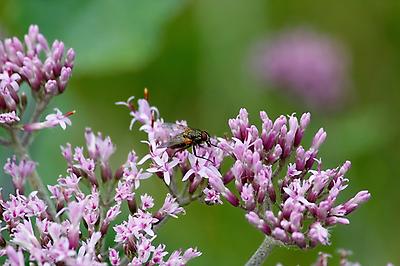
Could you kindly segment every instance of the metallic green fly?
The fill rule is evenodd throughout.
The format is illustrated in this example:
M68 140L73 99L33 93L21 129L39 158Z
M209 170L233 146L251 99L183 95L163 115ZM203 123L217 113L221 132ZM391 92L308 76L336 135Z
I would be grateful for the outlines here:
M159 146L161 148L169 148L175 150L174 155L178 152L185 150L192 147L193 153L196 157L204 159L212 162L210 159L197 155L196 151L196 147L202 147L202 144L206 143L209 148L211 146L218 147L210 142L210 136L208 132L203 130L191 128L183 125L173 124L169 123L165 123L161 126L171 129L172 133L170 139L165 143Z

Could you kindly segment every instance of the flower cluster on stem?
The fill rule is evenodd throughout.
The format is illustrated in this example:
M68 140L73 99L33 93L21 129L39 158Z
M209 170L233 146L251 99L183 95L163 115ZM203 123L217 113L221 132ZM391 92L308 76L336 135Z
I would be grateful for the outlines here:
M144 98L134 103L132 97L126 102L116 103L127 107L132 117L130 128L136 123L141 123L140 129L148 134L144 143L150 151L141 158L132 150L125 161L113 170L109 159L117 150L110 137L94 132L88 127L85 132L86 147L61 146L61 153L67 164L66 174L59 176L56 184L44 186L36 170L37 164L30 158L28 150L33 138L33 132L59 125L63 129L72 124L69 118L75 111L63 113L58 109L41 120L41 116L53 97L64 92L73 68L75 53L71 48L66 51L62 42L54 41L51 48L37 26L31 26L23 42L15 37L0 43L0 128L8 133L9 138L0 138L0 145L13 149L16 155L8 159L3 168L4 172L11 177L16 192L6 197L0 196L0 256L6 256L5 265L23 265L26 260L37 265L107 265L185 265L190 260L202 254L195 248L168 252L165 245L157 241L157 230L171 217L176 218L185 213L184 207L197 199L208 205L223 204L224 199L231 205L244 211L245 219L265 235L265 239L246 265L261 265L275 245L296 246L303 249L329 244L329 229L336 224L350 224L348 215L371 197L368 191L360 191L352 198L340 204L337 199L348 183L346 176L351 164L347 161L337 168L324 169L318 152L327 135L323 129L317 130L309 148L302 145L302 140L310 120L310 114L282 116L272 121L264 111L260 112L261 127L251 124L246 109L241 109L237 117L229 120L228 125L232 135L224 138L212 137L206 132L188 127L186 121L167 123L161 118L158 109L149 103L147 89ZM169 189L160 205L148 194L138 194L137 190L143 181L154 176ZM28 96L20 90L21 83L26 83L32 94L33 113L26 112ZM28 180L33 191L25 194L25 181ZM125 205L130 213L124 213Z
M366 190L358 192L354 197L342 203L337 202L338 195L348 186L347 173L351 165L348 160L340 166L332 169L323 169L322 160L318 157L319 149L328 134L321 128L315 134L311 144L308 148L301 145L304 134L310 122L311 113L305 113L298 118L294 115L280 116L275 120L271 120L265 111L260 112L261 127L251 124L246 109L241 109L237 117L229 120L229 126L232 134L230 138L211 138L212 145L194 145L193 153L183 150L172 149L174 144L185 136L185 130L193 130L185 126L187 122L181 121L173 124L165 123L156 107L151 107L146 98L138 100L138 109L130 97L127 102L117 103L129 107L133 125L136 121L142 123L141 129L147 133L150 152L139 164L146 160L151 160L149 172L156 173L165 183L171 192L182 203L198 198L209 205L222 203L222 197L233 206L244 209L247 221L266 235L267 239L272 239L274 244L268 247L280 244L307 248L329 244L329 229L337 224L349 224L348 215L370 198L370 193ZM235 160L228 169L224 171L222 165L228 158ZM178 184L180 172L182 184ZM181 191L177 193L177 187L182 187Z
M157 208L153 198L149 194L136 195L136 190L140 185L141 180L148 178L152 175L138 166L135 151L130 152L126 162L114 172L109 163L109 159L116 149L109 136L102 138L101 132L96 134L88 127L85 132L86 148L73 146L68 144L61 148L63 156L66 160L68 167L65 176L60 176L55 185L48 185L51 197L52 204L56 206L59 223L48 213L46 203L38 197L37 192L33 192L27 196L21 193L19 180L35 168L35 164L30 161L22 161L17 165L15 158L9 159L4 167L5 171L18 180L14 182L16 194L10 195L8 200L0 200L3 222L0 231L8 231L9 237L0 237L5 248L0 250L0 254L9 256L6 263L17 266L22 255L29 253L29 261L42 265L57 265L61 263L69 265L127 265L184 265L190 260L202 254L196 249L179 250L169 253L165 245L158 243L155 225L167 216L177 217L185 212L172 195L167 194L164 202ZM104 240L111 234L115 234L114 247ZM130 215L123 214L121 208L125 204L129 207ZM122 223L114 224L117 217L124 219ZM136 203L139 196L141 203Z
M146 99L139 99L138 104L139 108L135 109L130 99L125 105L130 108L133 122L139 121L143 124L141 130L148 132L150 152L146 158L151 159L151 167L147 171L156 173L163 179L173 193L172 178L172 173L182 172L182 181L187 184L181 194L199 197L209 204L222 204L221 197L226 199L232 206L244 209L246 219L263 233L284 244L306 248L329 244L329 228L337 224L349 224L348 214L352 212L362 203L370 198L369 191L360 191L354 197L343 203L337 203L338 196L348 185L348 180L345 176L351 165L349 161L336 168L323 170L322 161L318 156L319 149L328 134L321 128L316 132L309 148L305 148L300 144L310 121L310 113L304 113L299 119L294 115L280 116L274 121L269 118L266 112L260 111L261 128L251 124L246 109L241 109L237 117L229 120L229 126L232 134L231 138L210 139L215 143L211 146L201 145L196 148L197 154L186 151L175 152L164 145L186 122L171 124L165 123L155 107L151 107ZM222 172L222 162L229 157L235 160L227 171Z
M47 211L56 219L54 207L48 198L48 194L35 168L35 164L30 158L28 150L34 136L33 132L59 125L64 129L72 123L68 117L75 112L62 113L59 109L55 108L55 114L48 114L44 121L40 121L43 113L48 105L54 97L61 94L65 91L73 70L75 57L75 53L72 48L66 49L63 42L56 40L50 45L44 35L40 33L37 25L31 25L22 42L17 36L0 41L0 129L6 132L5 137L0 137L0 145L12 148L20 161L18 166L15 157L9 160L4 169L5 173L11 175L15 188L23 193L25 180L28 180L32 189L38 191L38 195L44 200L49 207ZM26 112L28 104L33 105L33 112ZM25 84L28 88L29 95L21 87Z

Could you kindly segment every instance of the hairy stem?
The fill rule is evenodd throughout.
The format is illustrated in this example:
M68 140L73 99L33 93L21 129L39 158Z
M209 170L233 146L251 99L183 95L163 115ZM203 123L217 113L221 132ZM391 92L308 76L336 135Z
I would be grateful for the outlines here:
M268 236L265 236L265 238L261 244L252 256L247 262L244 266L258 266L263 264L263 263L269 255L274 247L278 245L277 241L272 238Z

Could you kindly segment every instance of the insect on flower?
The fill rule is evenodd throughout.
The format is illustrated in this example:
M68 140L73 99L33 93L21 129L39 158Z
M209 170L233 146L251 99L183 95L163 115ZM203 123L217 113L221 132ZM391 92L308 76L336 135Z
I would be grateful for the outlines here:
M204 159L213 162L209 159L196 154L196 146L202 147L202 144L206 143L208 147L212 146L219 147L211 143L209 133L206 131L189 127L182 125L170 123L163 123L161 127L168 128L171 132L170 137L167 142L160 145L159 148L169 148L175 150L174 155L177 153L189 148L192 147L193 153L196 157Z

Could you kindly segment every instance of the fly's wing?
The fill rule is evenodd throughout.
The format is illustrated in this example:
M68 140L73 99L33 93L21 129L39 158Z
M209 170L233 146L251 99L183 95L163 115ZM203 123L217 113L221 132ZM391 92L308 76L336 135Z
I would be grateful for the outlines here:
M163 143L158 146L160 148L169 148L173 149L182 148L186 146L187 146L187 140L184 136L184 133L180 133L180 134L170 138L167 142Z
M173 137L183 133L183 132L187 130L187 126L181 124L173 123L164 123L160 124L160 127L169 133L170 136Z
M184 125L176 123L161 123L157 126L162 130L159 130L159 132L162 132L160 140L160 144L159 147L162 148L166 148L166 147L174 149L176 148L180 148L186 145L187 140L184 136L184 134L188 129L189 128Z

